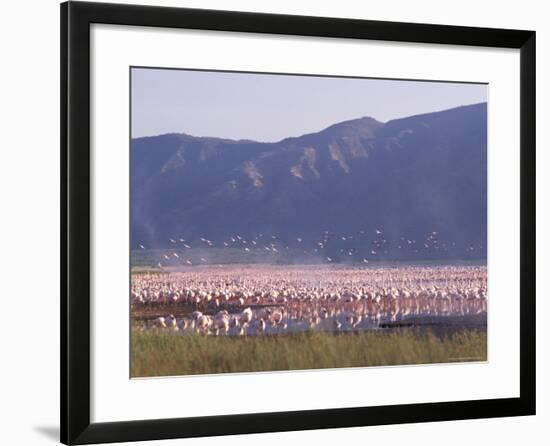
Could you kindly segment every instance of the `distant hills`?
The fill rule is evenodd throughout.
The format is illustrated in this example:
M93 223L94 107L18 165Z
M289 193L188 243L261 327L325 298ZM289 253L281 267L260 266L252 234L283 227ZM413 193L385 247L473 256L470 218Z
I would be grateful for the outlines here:
M254 250L273 242L280 248L314 253L322 258L329 256L337 261L366 258L385 259L482 259L486 257L487 219L487 105L482 103L382 123L367 117L335 124L319 132L270 143L189 136L185 134L171 134L133 139L131 143L131 216L132 247L163 248L171 246L170 238L200 245L201 237L210 240L215 247L223 246L224 241L237 248L231 237L257 241Z

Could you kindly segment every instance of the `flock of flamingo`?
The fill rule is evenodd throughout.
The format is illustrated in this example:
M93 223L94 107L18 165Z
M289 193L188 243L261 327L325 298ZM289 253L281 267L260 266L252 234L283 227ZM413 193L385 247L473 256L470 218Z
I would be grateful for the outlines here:
M441 240L438 231L427 231L420 240L413 237L402 236L390 243L382 228L372 230L360 230L351 234L339 234L326 230L316 237L295 236L290 238L261 233L246 238L238 234L232 235L221 241L216 241L202 236L193 241L180 237L170 238L165 241L166 249L162 250L157 259L157 267L161 269L176 265L191 266L209 264L208 259L194 254L198 247L202 251L207 248L228 248L237 249L244 259L253 254L280 255L286 253L299 253L307 259L314 259L323 263L330 264L339 263L333 256L337 255L340 261L348 259L356 263L368 264L369 260L375 260L392 252L401 255L417 255L422 252L443 253L456 249L456 242ZM477 252L482 254L484 249L483 245L467 243L459 249L470 255ZM142 243L138 243L139 250L149 250L150 248ZM356 248L361 245L361 249Z
M374 329L387 322L403 321L412 317L436 317L478 315L487 313L487 270L485 266L417 266L383 267L322 265L310 266L253 266L234 265L197 268L187 271L167 273L161 272L133 273L131 283L131 310L154 308L157 314L168 308L173 314L137 321L139 330L163 330L183 335L189 334L241 336L279 334L310 330L318 330L336 332Z

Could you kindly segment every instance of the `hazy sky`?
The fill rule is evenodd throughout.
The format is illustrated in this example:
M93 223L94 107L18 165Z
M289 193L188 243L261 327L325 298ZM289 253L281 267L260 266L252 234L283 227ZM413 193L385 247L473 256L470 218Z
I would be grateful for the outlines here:
M321 130L335 123L368 115L382 122L397 118L446 109L462 105L487 101L487 85L474 84L318 77L258 74L134 68L132 72L132 137L139 137L174 132L200 136L213 136L234 139L250 139L260 141L277 141L290 136L296 136Z

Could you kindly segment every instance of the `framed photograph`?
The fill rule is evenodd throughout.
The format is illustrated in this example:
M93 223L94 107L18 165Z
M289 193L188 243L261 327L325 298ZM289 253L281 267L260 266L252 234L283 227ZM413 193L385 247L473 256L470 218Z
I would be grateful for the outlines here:
M61 223L61 440L65 445L526 415L535 414L535 32L528 31L79 2L61 4Z

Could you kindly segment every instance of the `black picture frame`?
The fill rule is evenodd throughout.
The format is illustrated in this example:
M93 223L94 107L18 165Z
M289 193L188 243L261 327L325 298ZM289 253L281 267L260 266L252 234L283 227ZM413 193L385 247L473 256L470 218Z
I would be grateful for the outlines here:
M390 424L527 415L535 413L535 31L465 27L221 11L69 1L61 5L61 339L61 441L66 444L78 444L161 439ZM90 422L90 105L90 26L94 23L293 35L508 48L520 49L520 147L521 153L520 258L520 396L516 398L473 400L370 407L338 408L286 412L96 423Z

